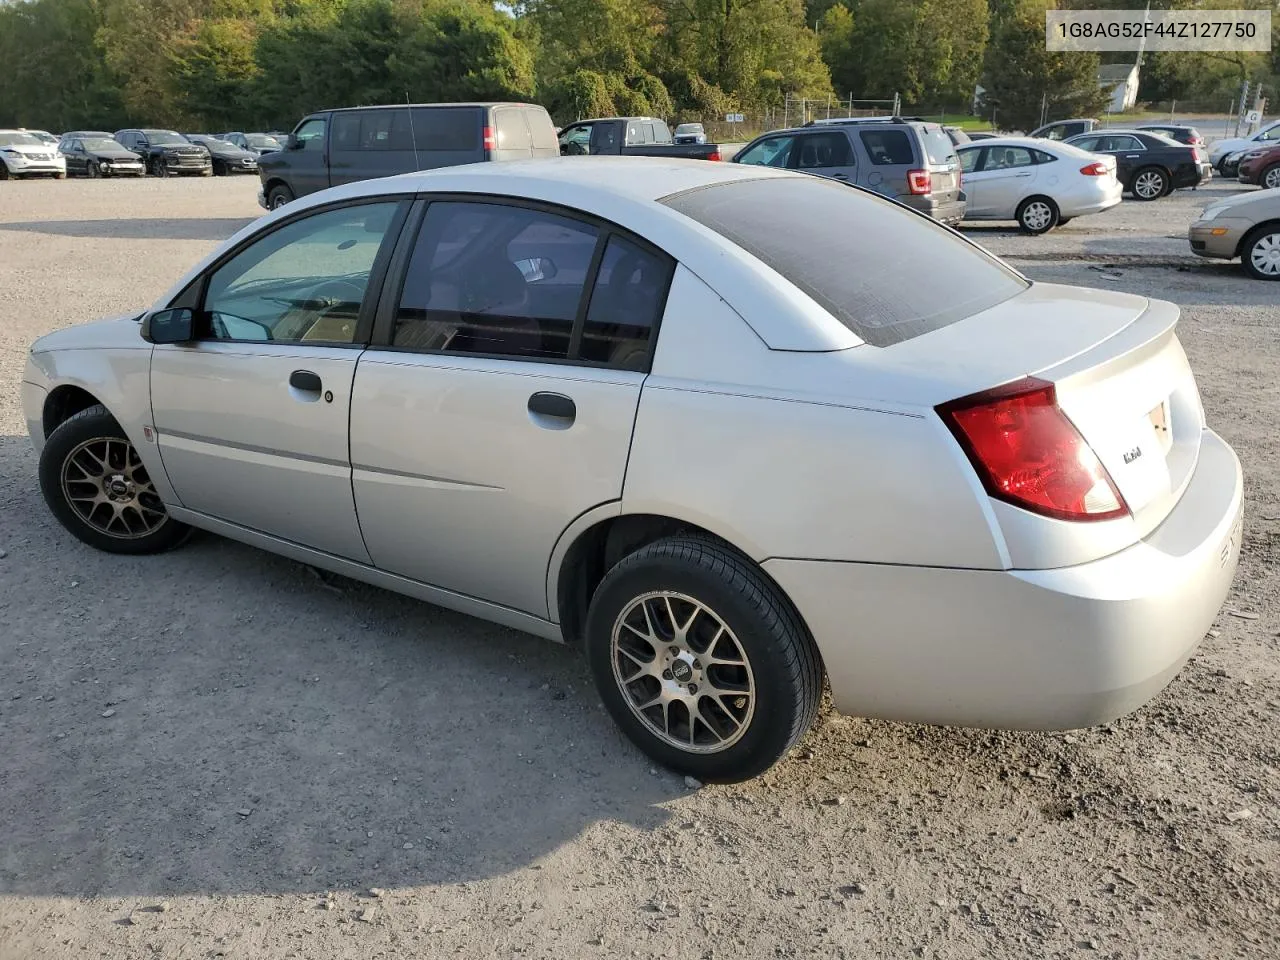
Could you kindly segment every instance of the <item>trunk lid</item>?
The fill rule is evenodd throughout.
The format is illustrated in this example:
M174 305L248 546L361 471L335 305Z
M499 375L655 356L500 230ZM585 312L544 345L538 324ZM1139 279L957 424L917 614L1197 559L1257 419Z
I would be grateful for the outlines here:
M957 200L961 187L961 166L953 143L941 126L934 124L926 124L921 127L922 146L925 153L924 160L930 173L931 193L940 200Z

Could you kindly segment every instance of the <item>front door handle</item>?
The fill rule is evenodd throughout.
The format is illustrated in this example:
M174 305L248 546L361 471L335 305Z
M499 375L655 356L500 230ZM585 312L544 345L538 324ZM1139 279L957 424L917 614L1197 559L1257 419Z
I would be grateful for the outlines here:
M313 372L306 370L296 370L291 373L289 380L289 386L302 392L318 394L322 389L322 382L320 377Z
M529 413L534 415L535 420L544 419L553 422L556 427L561 428L572 424L576 418L576 405L570 397L561 394L549 392L537 392L530 396L527 406Z

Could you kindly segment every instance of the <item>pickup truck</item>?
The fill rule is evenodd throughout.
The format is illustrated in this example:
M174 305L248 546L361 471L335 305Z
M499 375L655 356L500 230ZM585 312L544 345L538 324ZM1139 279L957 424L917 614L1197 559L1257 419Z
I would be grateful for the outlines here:
M660 119L648 117L613 117L579 121L564 128L558 135L561 156L596 155L674 157L718 161L722 159L719 144L709 143L676 144L666 123Z

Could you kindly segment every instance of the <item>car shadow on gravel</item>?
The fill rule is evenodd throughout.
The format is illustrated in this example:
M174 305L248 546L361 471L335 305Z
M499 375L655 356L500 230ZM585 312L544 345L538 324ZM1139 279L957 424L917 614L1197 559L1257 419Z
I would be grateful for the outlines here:
M59 220L0 223L0 230L79 238L107 239L216 240L225 239L252 222L254 218L173 218L169 219L143 219Z
M69 537L47 513L33 481L37 464L25 438L1 437L0 447L0 694L0 818L0 893L36 896L291 893L470 881L528 866L603 820L648 830L668 817L660 804L688 791L677 777L657 771L618 734L597 700L584 659L572 650L308 568L217 537L202 535L165 556L130 558L99 554Z

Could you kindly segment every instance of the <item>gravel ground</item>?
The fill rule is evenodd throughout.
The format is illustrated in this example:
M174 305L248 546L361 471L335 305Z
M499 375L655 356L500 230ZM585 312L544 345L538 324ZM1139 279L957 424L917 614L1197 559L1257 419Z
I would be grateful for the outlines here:
M1248 505L1241 573L1226 609L1194 660L1155 703L1114 725L1068 734L1013 734L897 725L823 714L805 743L764 778L740 786L695 788L652 766L614 731L593 693L585 663L570 650L342 579L319 578L300 565L207 535L166 556L131 559L96 554L60 530L42 503L16 397L26 345L42 332L150 302L213 243L257 215L254 180L0 183L0 950L0 957L333 958L425 956L634 957L1262 958L1280 956L1280 749L1277 745L1280 524L1280 290L1247 280L1234 265L1201 263L1187 254L1183 231L1200 206L1235 189L1223 184L1081 220L1040 239L986 226L969 233L1035 277L1164 296L1183 305L1182 335L1213 423L1245 462Z

